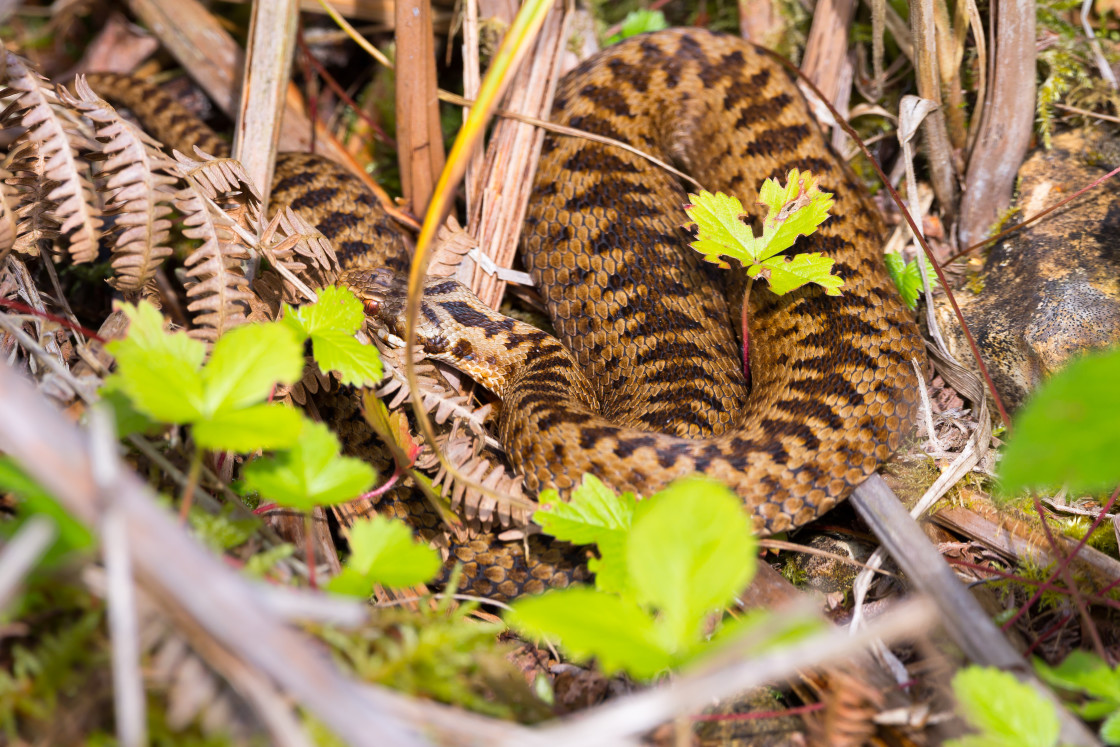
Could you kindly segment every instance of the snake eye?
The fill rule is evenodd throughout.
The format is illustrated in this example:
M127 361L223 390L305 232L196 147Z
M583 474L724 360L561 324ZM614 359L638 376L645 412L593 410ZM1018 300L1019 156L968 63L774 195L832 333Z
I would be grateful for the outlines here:
M381 300L366 298L363 302L364 311L367 316L373 317L377 315L381 306Z

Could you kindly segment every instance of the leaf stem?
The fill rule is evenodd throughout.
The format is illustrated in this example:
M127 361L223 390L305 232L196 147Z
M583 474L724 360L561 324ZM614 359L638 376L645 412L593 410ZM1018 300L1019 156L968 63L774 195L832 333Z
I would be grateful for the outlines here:
M181 524L186 524L190 509L193 503L194 492L198 485L203 461L203 450L196 442L180 504L179 519Z

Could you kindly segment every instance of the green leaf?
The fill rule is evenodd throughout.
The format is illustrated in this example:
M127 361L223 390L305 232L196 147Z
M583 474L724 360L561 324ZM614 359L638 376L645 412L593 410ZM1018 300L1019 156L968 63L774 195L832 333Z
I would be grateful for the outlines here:
M374 386L383 378L383 369L378 349L374 346L363 344L352 336L341 332L319 332L312 336L313 357L322 372L335 371L339 373L342 384L352 386Z
M297 308L285 305L284 310L284 319L286 323L293 324L305 338L324 331L337 331L352 335L361 327L365 319L362 302L348 289L335 286L329 286L318 291L318 301L312 304L305 304Z
M360 520L351 527L349 535L351 554L342 573L330 582L329 589L334 592L363 597L370 595L372 585L376 583L391 587L406 587L431 581L439 572L441 563L438 553L428 546L413 539L412 530L403 522L378 515L368 520Z
M569 501L565 502L559 499L555 490L544 491L538 500L546 507L534 513L533 521L541 526L544 532L561 540L580 545L596 543L601 537L629 530L637 501L632 493L625 493L621 497L592 474L585 474L580 485L573 490Z
M1034 665L1040 677L1053 686L1082 693L1111 702L1114 708L1120 707L1120 668L1114 669L1096 655L1090 652L1074 649L1058 666L1052 668L1039 659L1034 659Z
M261 404L237 410L223 410L204 420L194 423L192 432L196 443L204 449L245 453L261 449L274 449L288 447L296 442L303 426L303 418L299 411L281 404Z
M958 672L952 681L952 687L963 716L972 726L980 731L978 742L976 737L949 741L946 746L958 747L967 744L1013 747L1052 747L1057 744L1060 726L1054 705L1027 685L1018 681L1013 675L994 668L969 667Z
M1108 352L1088 355L1073 362L1042 385L1020 410L999 467L1001 494L1012 495L1025 488L1067 486L1074 494L1090 493L1113 488L1120 480L1120 416L1120 348Z
M670 651L685 646L698 637L706 616L725 607L747 584L755 570L755 541L751 533L751 524L738 497L723 485L703 478L687 478L676 482L648 500L649 505L636 516L626 546L627 568L638 603L653 606L661 611L666 645Z
M828 295L839 295L843 280L830 274L834 261L818 253L798 254L791 258L781 258L774 256L793 246L799 236L810 236L827 217L833 204L832 195L819 190L818 180L809 173L794 169L789 172L786 187L772 179L765 180L760 191L760 204L767 208L762 235L756 238L751 229L742 219L745 213L742 203L734 197L721 193L714 194L703 191L698 195L689 195L691 202L685 209L691 221L685 225L696 227L697 239L690 245L702 254L706 260L727 269L723 256L733 258L745 266L751 276L768 279L772 290L780 295L809 283L821 284Z
M379 353L375 347L363 344L352 337L365 321L363 305L349 289L331 286L320 290L318 302L295 308L285 305L283 323L302 339L311 338L313 355L321 372L335 371L339 373L343 384L358 386L373 386L382 379L383 371Z
M752 229L742 220L746 214L742 203L735 197L721 192L713 193L701 191L699 195L689 194L691 204L684 206L690 220L686 226L695 226L698 238L689 245L704 255L704 259L727 270L730 265L720 257L727 256L747 263L759 259L764 245L762 238L755 239Z
M810 283L815 283L824 288L827 295L839 296L843 281L840 277L830 274L835 260L820 253L801 253L792 257L778 256L766 259L761 264L748 266L747 271L751 277L761 277L769 281L772 292L782 295Z
M596 587L602 591L623 592L628 585L626 568L625 545L626 535L630 529L637 501L631 492L620 496L593 475L585 474L580 485L574 489L568 502L560 501L555 491L547 491L540 496L540 503L546 507L534 513L533 521L541 526L544 533L577 545L594 544L598 546L600 558L590 560L589 569L595 573Z
M214 345L210 360L203 371L202 378L205 392L204 413L209 416L224 410L242 408L267 399L276 383L289 385L298 380L302 374L304 362L301 346L289 329L278 323L241 325L222 335Z
M1116 711L1109 716L1100 727L1100 736L1103 742L1108 745L1120 745L1120 711Z
M120 308L130 321L126 338L109 342L105 347L117 360L116 372L106 384L109 388L125 393L139 412L160 422L181 424L189 422L200 415L202 404L202 384L199 372L205 355L205 345L182 332L172 333L165 332L163 318L156 308L146 301L138 305L122 304Z
M672 654L660 643L658 633L650 616L632 600L584 587L577 587L561 590L553 590L539 596L519 599L506 616L507 622L522 635L558 640L560 647L577 662L595 657L606 674L624 670L637 678L650 679L675 663Z
M307 511L318 505L331 505L353 499L369 489L373 484L376 474L372 467L358 459L340 456L339 441L324 424L301 420L301 427L296 428L296 439L292 439L290 448L271 457L254 460L244 468L244 479L248 487L259 492L263 498L285 506Z
M798 237L811 235L829 216L829 211L833 205L832 195L819 190L819 179L812 176L810 172L793 169L787 174L787 183L784 187L775 179L765 180L760 191L760 201L768 210L763 222L763 237L766 243L765 251L760 258L764 259L792 247Z
M896 252L890 252L883 255L888 272L895 284L904 301L911 310L917 307L917 299L922 289L922 283L918 268L918 260L904 261L900 253ZM925 254L921 251L920 256L929 282L934 286L938 283L936 272Z
M116 372L106 380L106 387L126 394L138 412L162 423L183 424L191 422L202 416L203 396L201 376L198 367L192 368L187 361L166 350L143 350L122 345L112 352L116 359Z
M149 301L142 301L137 305L121 304L120 309L129 321L126 338L110 341L105 347L115 358L121 349L133 349L139 351L159 351L164 352L182 361L187 368L198 369L202 364L206 354L206 349L203 343L190 337L184 332L167 332L164 327L165 321L159 311Z
M614 44L624 39L644 33L661 30L668 28L668 23L662 11L654 10L638 9L628 13L621 23L620 32L608 38L604 44L609 45Z

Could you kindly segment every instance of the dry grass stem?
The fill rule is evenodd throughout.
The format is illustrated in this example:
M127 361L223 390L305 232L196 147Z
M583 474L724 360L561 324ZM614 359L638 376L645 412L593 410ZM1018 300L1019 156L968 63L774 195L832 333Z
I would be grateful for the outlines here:
M847 56L848 32L855 10L855 0L822 0L815 9L801 68L802 72L815 84L830 102L835 102L841 94L841 73Z
M638 736L676 716L697 712L719 699L792 676L800 669L822 666L847 659L861 652L874 640L881 639L891 642L917 639L932 629L939 617L935 604L925 600L911 600L900 604L876 619L866 630L852 634L848 630L834 629L795 644L755 656L746 656L730 649L696 671L683 673L671 682L615 700L569 717L563 723L543 728L540 733L547 738L539 744L581 746L618 744L620 740Z
M298 14L298 0L271 0L254 3L241 85L242 94L238 109L232 153L243 165L249 178L260 190L262 210L267 215L277 148L284 119L283 115L295 42Z
M956 170L954 166L953 149L949 137L945 114L942 108L942 75L939 64L937 33L935 19L934 0L910 0L910 18L911 30L915 44L915 69L917 80L918 95L935 103L938 108L926 117L923 128L924 140L934 190L946 223L952 223L957 211Z
M510 268L518 247L522 224L531 192L544 133L531 125L504 119L494 126L487 149L477 193L472 197L472 210L468 225L480 248L500 268ZM564 51L568 25L563 7L557 5L548 17L526 64L513 77L504 99L504 108L528 116L546 118L550 112L559 74L559 62ZM485 271L480 264L469 258L462 263L458 277L473 289L483 302L494 308L499 308L506 283L494 274Z
M440 121L430 0L397 0L395 14L396 21L395 36L397 55L395 95L396 99L396 137L404 203L407 209L418 216L424 213L444 165L445 156Z

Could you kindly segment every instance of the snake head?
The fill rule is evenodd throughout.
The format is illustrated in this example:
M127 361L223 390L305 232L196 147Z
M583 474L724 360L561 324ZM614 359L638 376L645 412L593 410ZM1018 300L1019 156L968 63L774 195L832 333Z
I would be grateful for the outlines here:
M403 338L404 326L404 308L407 295L407 279L394 271L383 268L362 268L344 271L337 280L338 285L348 288L362 302L367 317L375 322L376 326L385 328L391 337ZM396 344L391 338L390 343Z
M375 327L382 330L378 336L395 347L404 347L406 323L407 277L386 268L368 269L355 269L345 271L339 276L338 284L350 289L363 304L367 317L375 322ZM425 281L421 311L415 332L418 345L431 355L437 356L447 348L444 315L430 304L437 299L451 299L470 302L472 307L485 308L480 300L457 281L433 276Z

